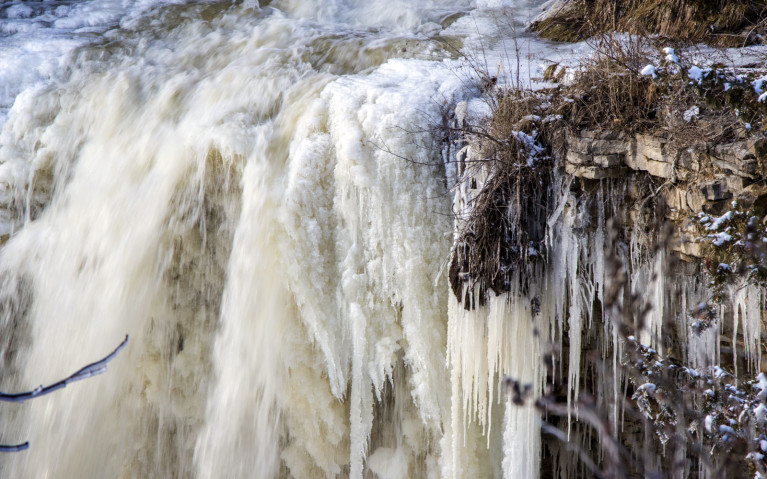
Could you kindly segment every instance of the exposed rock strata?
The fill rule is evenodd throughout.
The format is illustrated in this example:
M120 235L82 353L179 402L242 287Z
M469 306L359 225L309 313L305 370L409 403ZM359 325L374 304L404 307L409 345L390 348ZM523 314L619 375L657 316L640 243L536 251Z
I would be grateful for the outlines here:
M762 135L723 144L704 143L680 149L669 136L638 134L632 136L613 131L584 130L573 133L563 133L557 157L567 173L584 180L599 180L607 178L618 178L633 174L647 174L665 181L656 192L665 205L666 217L677 223L675 249L686 257L701 257L702 250L693 227L687 219L700 212L720 214L731 206L733 200L745 208L757 207L762 210L767 206L767 137Z

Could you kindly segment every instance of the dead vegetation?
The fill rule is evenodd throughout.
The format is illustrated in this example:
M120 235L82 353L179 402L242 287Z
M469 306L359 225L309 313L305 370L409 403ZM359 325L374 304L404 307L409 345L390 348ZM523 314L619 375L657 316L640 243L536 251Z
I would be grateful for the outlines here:
M709 62L709 66L699 66L689 58L683 58L688 50L681 50L679 58L670 47L659 49L644 37L632 37L617 39L610 34L593 40L594 54L574 71L567 82L558 82L564 75L559 65L553 65L546 73L545 79L558 85L549 90L549 114L561 117L560 125L573 131L587 129L620 131L628 134L639 133L661 134L673 139L676 147L683 148L706 142L722 142L745 138L753 133L766 130L767 103L762 93L767 71L757 65L750 68L734 68L719 62Z
M499 91L492 99L493 113L486 125L470 128L466 132L474 151L465 162L464 179L474 184L466 185L471 192L467 214L459 219L460 228L459 237L454 248L449 277L453 292L466 308L473 308L476 301L483 303L488 290L498 294L510 291L513 276L524 280L526 274L515 275L520 269L529 270L544 254L545 221L548 215L548 194L552 165L551 153L542 145L545 134L538 113L542 105L542 98L533 93L516 91Z
M590 128L607 129L617 129L629 132L641 131L651 128L657 123L661 87L650 77L644 76L639 73L646 63L649 46L640 40L623 43L616 41L609 37L605 37L594 44L596 53L575 71L572 81L550 90L552 113L560 115L567 126L576 129Z
M646 36L653 35L695 43L701 42L717 46L740 46L762 42L766 27L767 3L763 0L571 0L556 5L549 14L534 22L531 28L543 37L556 41L577 41L608 32L622 32Z
M450 280L455 295L470 309L490 291L498 294L512 290L514 278L531 278L547 263L543 240L552 200L550 191L558 148L564 147L564 131L617 131L628 135L640 133L662 136L674 150L747 138L766 131L767 71L754 68L739 69L711 62L701 67L681 52L663 51L660 44L640 35L627 40L607 34L594 40L595 54L572 73L554 63L544 74L553 87L543 91L490 91L491 116L487 123L463 130L475 153L467 158L462 179L473 193L464 217L458 217L459 232L451 263ZM589 356L594 383L583 382L575 416L566 401L568 386L557 371L551 371L552 382L534 404L547 419L541 427L560 447L551 450L552 476L559 477L558 462L562 454L574 454L580 461L582 475L592 477L757 477L767 474L763 445L767 443L767 425L763 412L767 406L767 390L761 382L735 378L718 367L696 368L685 366L686 356L674 347L682 334L669 318L661 341L669 341L666 357L636 340L652 307L630 288L627 276L630 266L619 253L620 237L627 230L618 211L609 212L613 249L605 253L611 280L604 297L594 301L610 311L623 346L618 364L603 360L611 354ZM719 2L573 0L589 7L589 15L615 19L590 32L621 29L618 25L630 19L622 8L644 16L633 32L646 32L651 24L658 24L654 33L721 44L730 37L751 38L763 29L764 2ZM714 267L717 280L745 272L765 282L764 204L753 207L705 234L727 233L733 238L718 250L710 249L704 268ZM675 177L666 182L645 172L638 176L656 184L637 195L643 199L636 211L664 217L659 190L679 180ZM620 419L610 415L615 406L595 382L618 366L625 381L618 395ZM692 327L696 335L717 321L712 304L702 303L689 313L698 319ZM647 241L654 253L669 246L672 226L661 236L659 223L640 221L631 225L645 224L655 241ZM516 404L530 401L528 386L507 378L507 390ZM594 313L594 327L584 336L603 348L603 315ZM697 29L696 22L709 21L716 15L715 29ZM569 435L572 416L575 420L575 441ZM595 185L602 180L585 180L579 185ZM534 148L523 138L522 133L535 140ZM764 175L752 180L764 186ZM580 29L594 28L594 20ZM736 26L735 17L747 19Z
M767 285L767 224L763 223L762 218L767 218L767 196L761 196L756 203L743 205L736 201L732 203L732 209L717 218L701 213L696 220L696 225L699 236L704 245L703 269L711 280L715 299L719 300L726 294L725 286L737 282L744 277L753 282Z

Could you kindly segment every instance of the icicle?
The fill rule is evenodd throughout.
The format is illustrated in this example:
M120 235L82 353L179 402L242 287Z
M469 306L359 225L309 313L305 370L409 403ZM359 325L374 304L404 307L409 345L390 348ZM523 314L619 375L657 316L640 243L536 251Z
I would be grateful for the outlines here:
M504 348L506 353L501 356L503 376L514 379L524 386L528 385L532 388L530 393L533 398L538 397L541 392L543 365L541 361L540 332L536 333L538 318L532 318L529 303L524 296L518 295L507 298L498 298L499 303L498 313L506 317L504 336ZM503 441L503 474L505 479L525 478L534 478L538 476L540 468L540 415L532 404L521 405L513 404L510 391L505 391L506 398L505 405Z
M738 330L738 325L740 322L747 364L749 371L759 371L761 367L761 336L764 305L764 289L756 285L748 283L730 288L729 298L733 314L733 349L735 349L736 337ZM737 355L734 361L737 368Z
M565 229L560 240L563 248L559 252L566 262L566 278L569 303L567 318L569 341L568 379L568 395L567 400L568 410L572 410L578 399L580 386L581 360L581 348L582 324L584 312L584 294L579 273L582 240L576 237L574 231L576 218L575 211L572 207L565 215ZM570 433L571 419L568 416L568 437ZM577 404L574 409L577 413Z

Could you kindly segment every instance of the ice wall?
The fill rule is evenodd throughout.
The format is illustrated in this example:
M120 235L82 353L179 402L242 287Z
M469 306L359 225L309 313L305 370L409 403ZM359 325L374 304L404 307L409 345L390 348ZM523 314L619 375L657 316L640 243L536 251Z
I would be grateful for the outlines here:
M271 477L361 477L366 470L384 476L394 471L417 477L440 477L442 456L440 440L452 407L446 358L448 293L443 273L451 242L450 206L438 139L429 130L469 89L434 41L442 18L468 7L462 3L402 5L397 16L384 4L330 2L318 13L297 2L277 2L263 9L253 4L172 7L111 28L111 44L86 47L70 60L62 81L26 91L10 110L0 138L0 159L9 228L0 258L4 289L2 327L6 334L4 387L18 389L57 378L101 355L127 332L134 338L109 373L45 399L1 412L9 435L30 440L33 448L2 463L3 473L13 477ZM457 453L473 458L474 446ZM377 12L387 13L370 26Z
M441 41L470 35L471 11L487 23L501 2L323 2L256 2L140 2L126 14L113 2L69 2L68 9L27 12L15 1L13 25L47 28L43 15L63 19L49 35L75 35L77 41L40 60L45 66L3 98L0 140L0 282L0 330L4 389L18 390L60 378L109 351L128 332L132 341L106 374L28 404L0 408L5 442L31 440L31 450L3 458L0 469L7 477L536 477L541 466L540 414L530 405L515 405L512 380L540 395L550 371L542 358L554 351L552 369L567 380L567 403L575 415L584 371L590 367L584 340L599 338L604 361L616 366L622 347L602 300L610 280L602 253L607 248L606 211L571 193L568 182L557 183L549 224L548 261L526 289L491 298L479 308L468 310L451 295L445 279L454 231L454 214L472 204L466 181L456 181L456 156L435 125L442 125L456 105L479 92ZM631 238L617 250L629 268L632 288L657 304L641 340L662 347L657 334L664 318L680 313L706 296L705 287L691 279L670 278L662 272L663 257L643 249L641 238ZM751 339L760 329L765 292L749 288L731 290L736 315L721 315ZM719 326L687 338L696 365L719 362ZM614 366L601 395L616 400L623 380ZM749 339L743 345L755 367L759 367L759 343ZM602 205L621 195L605 186L595 197ZM668 307L677 300L668 282L680 282L684 308ZM93 16L97 5L112 5L110 16Z

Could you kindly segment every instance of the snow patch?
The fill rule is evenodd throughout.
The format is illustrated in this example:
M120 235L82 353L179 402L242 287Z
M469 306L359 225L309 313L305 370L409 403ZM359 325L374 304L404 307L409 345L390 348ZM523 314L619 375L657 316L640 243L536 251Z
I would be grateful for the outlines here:
M653 65L649 64L648 63L640 72L641 74L645 76L652 76L654 80L656 77L657 79L657 67Z

